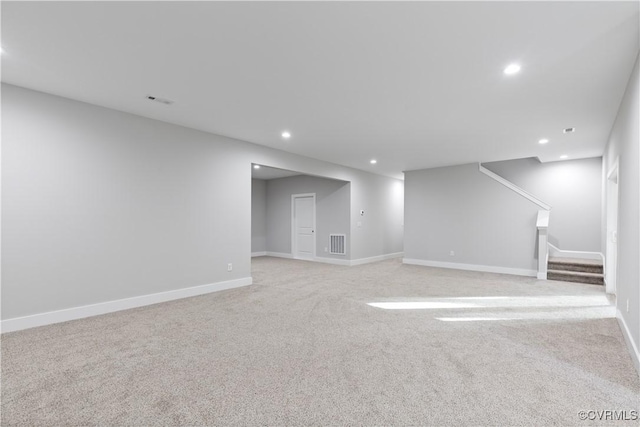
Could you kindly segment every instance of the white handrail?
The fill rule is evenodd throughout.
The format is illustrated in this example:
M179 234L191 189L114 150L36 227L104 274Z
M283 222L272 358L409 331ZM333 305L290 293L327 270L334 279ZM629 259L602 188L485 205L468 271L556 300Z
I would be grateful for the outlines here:
M507 180L482 166L482 164L478 163L479 171L515 192L548 211L553 207L543 202L534 196Z
M547 280L548 258L549 254L548 237L548 230L550 211L548 210L539 210L538 212L536 224L538 232L538 269L537 278L543 280Z

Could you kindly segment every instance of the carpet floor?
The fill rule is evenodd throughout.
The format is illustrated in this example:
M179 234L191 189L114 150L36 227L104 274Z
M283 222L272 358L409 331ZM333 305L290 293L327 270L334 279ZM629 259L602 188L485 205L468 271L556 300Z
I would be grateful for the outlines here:
M360 425L506 426L515 425L638 425L638 421L607 421L594 412L583 422L578 411L618 411L627 419L640 409L640 383L603 287L487 273L468 272L404 265L397 259L352 268L261 256L253 259L253 286L2 335L2 426L151 425L268 425L318 425L327 426Z

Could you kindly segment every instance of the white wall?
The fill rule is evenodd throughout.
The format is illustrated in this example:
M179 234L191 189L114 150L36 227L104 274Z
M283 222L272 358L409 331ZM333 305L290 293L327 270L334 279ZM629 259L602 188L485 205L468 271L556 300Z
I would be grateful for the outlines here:
M251 184L252 197L251 198L251 249L252 253L259 253L267 251L267 210L266 195L267 181L258 179L252 179Z
M388 189L400 185L399 181L293 154L9 85L2 84L2 185L2 317L6 319L125 298L250 277L251 229L251 162L351 182L352 203L383 207L394 202ZM362 235L352 236L351 253L355 258L401 251L401 232L389 238L385 229L399 231L402 219L402 206L391 212L384 211L375 220L364 224ZM233 272L227 272L227 263L233 263Z
M532 158L486 163L483 166L515 184L544 202L552 206L549 229L549 242L564 250L601 252L602 174L602 157L586 159L541 163L536 159Z
M302 175L298 176L268 180L266 185L267 215L267 251L288 254L292 254L291 239L291 198L292 194L316 193L316 257L350 260L350 184L346 182ZM324 251L328 244L330 233L347 234L347 255L332 255Z
M636 62L606 148L603 159L603 180L619 157L619 188L618 245L617 304L623 329L627 329L635 347L635 357L636 367L639 363L637 350L640 345L640 172L640 152L639 119L640 115L639 100L640 85L638 58ZM603 221L603 245L605 244L606 212ZM629 312L625 307L629 300Z
M539 207L478 171L478 164L464 165L405 172L405 259L430 263L454 263L474 266L491 267L489 271L501 271L525 274L536 274L536 218ZM454 250L454 256L449 255Z

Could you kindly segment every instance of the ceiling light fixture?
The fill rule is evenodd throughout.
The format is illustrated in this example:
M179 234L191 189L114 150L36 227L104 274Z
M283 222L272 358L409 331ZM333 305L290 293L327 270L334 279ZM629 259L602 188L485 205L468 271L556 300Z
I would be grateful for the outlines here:
M544 138L545 139L541 139L537 142L539 142L539 144L546 144L550 141L548 139Z
M574 127L571 127L563 129L563 133L571 133L575 132L575 128Z
M513 63L509 65L504 69L504 74L509 75L513 75L519 72L521 68L519 64Z
M566 155L562 155L561 154L560 159L567 159L568 157L568 155L564 154Z
M371 164L376 164L377 162L377 160L373 159L371 160L370 161Z
M281 135L283 139L289 139L291 137L291 133L288 131L283 131Z
M255 169L260 169L260 165L254 164L253 167Z

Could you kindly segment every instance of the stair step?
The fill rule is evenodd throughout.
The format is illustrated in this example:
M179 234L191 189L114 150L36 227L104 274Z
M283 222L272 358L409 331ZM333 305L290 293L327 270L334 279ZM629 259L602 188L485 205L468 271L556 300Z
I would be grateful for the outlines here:
M588 259L577 258L557 257L549 257L549 261L551 262L568 263L572 264L595 265L602 265L602 260Z
M581 259L550 257L548 263L548 269L551 270L566 271L590 273L599 274L603 274L603 266L601 261Z
M600 285L604 285L604 278L603 274L571 271L550 269L547 273L547 279L552 280L581 283L590 284Z

